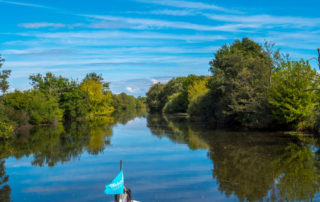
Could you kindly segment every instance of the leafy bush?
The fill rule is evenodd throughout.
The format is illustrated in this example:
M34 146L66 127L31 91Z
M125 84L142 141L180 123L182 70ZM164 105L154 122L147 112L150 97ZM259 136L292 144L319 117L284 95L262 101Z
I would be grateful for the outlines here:
M163 84L157 83L151 87L147 93L147 96L146 103L150 112L161 112L166 102L164 94L164 89L165 85Z
M212 108L216 105L212 105L211 103L213 99L211 94L209 92L198 95L197 97L193 98L189 105L188 110L187 112L190 117L194 119L206 120L208 121L212 119L212 115L214 114L214 109Z
M100 116L107 115L111 114L114 110L115 109L111 106L112 96L111 92L106 91L105 93L104 91L104 87L102 83L94 79L88 80L89 79L85 80L81 83L80 88L83 92L85 92L87 96L86 95L87 100L86 100L88 108L89 116L89 118L93 118L96 116Z
M7 139L12 135L13 135L14 132L13 125L0 121L0 140L3 139Z
M318 82L315 82L316 76L316 70L313 70L308 62L302 61L289 61L281 63L280 69L273 74L272 79L273 84L270 90L270 97L267 99L272 107L272 113L274 117L279 123L288 124L297 129L301 130L313 127L314 120L313 116L316 108L318 104L319 96L315 90L320 88Z
M25 92L17 91L10 93L5 96L5 105L14 109L14 110L24 112L30 117L29 122L31 124L36 124L51 123L58 120L61 120L62 116L62 110L60 110L56 98L48 94L43 93L38 90L23 91Z
M181 93L175 93L169 97L168 101L164 107L163 110L163 112L168 113L183 113L185 112L185 108L184 106L185 100Z

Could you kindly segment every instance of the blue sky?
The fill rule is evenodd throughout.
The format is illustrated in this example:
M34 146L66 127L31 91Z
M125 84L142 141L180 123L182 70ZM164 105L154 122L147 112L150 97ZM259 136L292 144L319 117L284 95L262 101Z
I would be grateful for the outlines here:
M115 93L124 92L134 95L143 95L153 83L168 81L171 77L184 76L189 74L210 75L208 62L212 59L215 51L221 46L243 37L248 37L262 43L266 40L274 42L284 53L288 53L295 59L310 59L317 56L316 48L320 47L320 1L284 1L215 0L189 1L175 0L66 0L27 0L23 1L13 0L0 0L0 17L1 21L0 34L0 53L7 59L4 67L12 70L12 77L10 78L11 90L16 89L24 90L30 88L28 78L30 74L50 72L70 78L81 79L89 72L102 73L105 80L111 82L111 88ZM316 68L317 62L312 59L311 64Z

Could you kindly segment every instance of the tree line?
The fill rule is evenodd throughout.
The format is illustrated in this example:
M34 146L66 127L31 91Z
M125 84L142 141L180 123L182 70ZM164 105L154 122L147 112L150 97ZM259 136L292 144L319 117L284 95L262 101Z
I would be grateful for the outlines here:
M319 131L320 127L319 114L319 85L320 83L319 76L316 70L312 68L308 61L302 59L298 61L292 59L287 55L282 54L279 49L275 49L274 44L266 42L263 46L247 38L235 41L231 44L222 46L215 54L213 59L209 62L211 75L209 76L202 76L190 75L186 77L182 77L174 78L166 84L157 83L151 87L147 93L146 101L149 112L176 113L187 113L188 117L193 120L204 120L217 127L226 127L256 129L286 129Z
M29 124L33 125L46 124L50 124L61 121L69 121L90 120L100 118L105 116L109 116L115 112L126 110L139 109L144 108L144 98L131 96L124 93L118 94L113 94L109 88L109 83L105 82L101 74L93 73L88 74L80 81L67 79L61 76L57 76L49 72L44 75L38 74L31 75L29 78L32 89L23 91L17 90L8 93L9 85L8 80L11 70L2 70L0 73L0 89L3 93L0 97L0 139L7 139L12 135L17 127ZM5 61L0 55L0 69Z

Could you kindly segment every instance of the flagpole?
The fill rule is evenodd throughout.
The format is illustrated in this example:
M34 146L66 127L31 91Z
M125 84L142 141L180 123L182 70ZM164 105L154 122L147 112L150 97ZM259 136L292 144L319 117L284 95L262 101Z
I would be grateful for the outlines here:
M115 196L115 202L119 202L120 200L120 196L121 195L117 194ZM122 169L122 160L120 160L120 172Z
M131 190L127 188L126 189L123 185L123 194L115 194L115 200L113 201L118 202L126 201L131 202L132 200ZM123 166L123 162L124 161L120 160L120 171L122 170ZM122 175L123 177L123 174Z

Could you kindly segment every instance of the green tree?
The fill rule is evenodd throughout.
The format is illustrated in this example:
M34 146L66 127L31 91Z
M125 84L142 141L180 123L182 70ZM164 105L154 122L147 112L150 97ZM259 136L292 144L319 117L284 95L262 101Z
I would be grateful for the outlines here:
M171 79L166 85L165 83L164 92L164 101L167 102L170 96L176 93L178 93L182 91L184 81L186 80L186 77L178 77Z
M211 115L210 111L211 104L212 106L208 85L209 76L204 79L196 82L188 89L188 97L189 103L187 112L189 116L193 119L209 120Z
M171 113L184 113L185 111L185 106L186 102L185 97L182 93L176 93L172 95L168 98L168 100L165 105L163 109L163 112L170 114Z
M30 76L31 84L33 88L40 91L45 94L56 97L60 107L63 111L65 121L66 120L74 120L78 118L81 118L85 116L87 112L87 105L86 100L87 101L86 93L81 90L80 85L75 81L71 81L68 79L61 76L56 76L48 71L44 77L40 74ZM92 79L100 83L104 80L97 75L93 74L88 74L85 79L86 80Z
M81 90L81 89L78 83L74 81L70 81L66 86L60 96L59 103L60 108L63 109L64 113L64 119L67 120L75 120L80 118L85 117L88 112L87 105L88 107L88 103L86 102L87 98L87 94Z
M9 84L8 79L11 73L11 70L2 70L0 73L0 89L2 92L2 94L5 94L7 91L9 87ZM0 54L0 69L1 69L5 61L5 60Z
M207 86L208 85L208 81L209 77L204 78L206 79L195 81L188 89L188 102L190 103L199 96L201 96L207 93L208 93L209 89Z
M174 79L170 81L165 85L164 92L166 96L165 97L165 105L163 109L163 112L168 113L186 113L190 102L191 96L195 96L194 95L198 89L194 89L198 87L200 87L195 83L202 81L206 78L203 76L190 75L186 77L180 77L179 80L175 79ZM197 87L194 87L194 85L197 85ZM170 94L171 91L174 94ZM174 84L176 85L172 85L172 83Z
M58 102L55 97L43 93L38 90L30 90L22 92L16 90L15 92L6 94L5 99L5 105L12 108L17 111L22 111L27 113L30 118L29 122L32 124L52 123L56 121L61 120L62 116L62 112L59 108Z
M113 95L112 102L113 107L117 110L115 111L132 110L137 108L138 101L134 96L128 95L125 93L119 93L121 94Z
M148 108L150 112L161 112L165 104L164 89L165 85L160 83L157 83L151 87L147 93L147 97L146 102Z
M171 104L174 99L171 99L176 96L173 96L173 95L181 92L183 88L183 84L186 79L186 77L179 77L171 79L167 84L162 84L158 83L152 86L149 90L147 94L146 104L150 112L160 112L164 111L165 113L164 106L170 101ZM173 111L169 113L175 113L175 109L170 107ZM183 103L183 110L185 107L185 103Z
M104 91L108 91L109 89L109 82L104 82L104 80L102 76L102 74L98 74L94 72L87 74L83 80L84 81L82 82L87 81L93 80L100 83L101 84L102 84Z
M111 114L114 110L114 109L111 105L112 98L112 94L109 92L104 92L103 85L103 84L96 80L90 80L84 79L80 86L81 90L86 93L86 95L88 106L89 118L93 118L96 116L100 116L107 115Z
M34 89L39 90L43 93L49 94L58 98L67 86L69 81L68 79L61 76L56 76L50 72L49 72L44 76L40 75L42 74L31 75L29 78L31 81L31 85L32 85Z
M218 122L227 123L253 128L264 127L268 124L266 118L268 113L266 105L267 95L269 83L270 68L273 68L272 60L267 52L262 47L262 46L247 38L243 38L242 40L236 40L233 44L224 46L215 54L215 58L210 63L210 69L213 75L209 82L210 93L212 94L211 108L211 117Z
M13 125L2 121L0 121L0 140L5 140L9 138L13 135L14 131Z
M319 95L315 90L319 89L319 83L315 82L317 71L313 70L308 62L302 61L292 61L282 62L280 69L275 72L272 77L273 83L270 92L270 97L267 99L272 107L272 113L275 119L281 124L288 124L301 130L313 127L314 121L313 115L318 104Z

